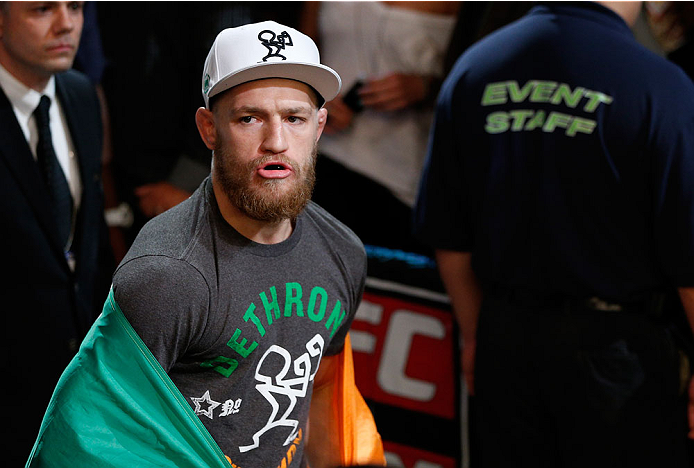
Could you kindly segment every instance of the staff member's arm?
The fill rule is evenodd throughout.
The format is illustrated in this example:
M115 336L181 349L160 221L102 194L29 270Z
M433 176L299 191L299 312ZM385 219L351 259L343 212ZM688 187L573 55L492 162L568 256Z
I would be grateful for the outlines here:
M678 290L687 318L692 330L694 330L694 287L687 287L685 288L679 288ZM690 439L694 439L694 377L692 377L689 387L688 419L689 423L689 433L688 435Z
M447 250L436 250L435 255L440 275L451 301L453 310L461 332L463 341L462 362L463 372L469 395L474 395L474 369L477 326L482 296L482 292L479 283L472 270L470 253Z

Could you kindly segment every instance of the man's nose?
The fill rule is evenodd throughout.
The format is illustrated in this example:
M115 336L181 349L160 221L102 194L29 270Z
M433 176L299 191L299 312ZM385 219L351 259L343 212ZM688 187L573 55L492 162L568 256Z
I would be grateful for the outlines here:
M284 127L281 122L273 122L268 123L262 146L262 151L270 153L280 153L285 152L288 148Z
M57 34L65 33L74 30L82 19L82 12L78 11L72 10L68 2L58 2L58 5L56 9L56 13L53 25L56 33Z

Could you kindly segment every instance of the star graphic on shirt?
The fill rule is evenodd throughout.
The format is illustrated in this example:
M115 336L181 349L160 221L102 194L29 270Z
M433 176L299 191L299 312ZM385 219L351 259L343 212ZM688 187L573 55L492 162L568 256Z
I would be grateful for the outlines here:
M221 403L214 401L211 399L209 390L207 390L201 398L190 397L195 405L195 413L201 415L206 415L209 419L213 419L213 410L221 404ZM206 409L203 409L201 403L206 403L207 407Z

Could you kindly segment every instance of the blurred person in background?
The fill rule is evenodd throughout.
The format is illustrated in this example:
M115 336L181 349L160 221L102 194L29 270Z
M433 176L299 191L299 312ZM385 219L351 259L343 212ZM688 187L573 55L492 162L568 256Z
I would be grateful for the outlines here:
M1 262L5 274L1 287L3 326L3 372L7 385L3 386L3 415L12 426L12 435L3 455L5 463L16 467L25 462L39 429L42 415L60 375L76 352L79 344L99 312L108 291L113 263L103 212L103 195L101 181L102 132L99 102L94 87L86 76L71 70L83 25L82 2L0 2L0 220L4 226L5 253Z
M300 25L302 30L317 41L324 62L339 72L344 81L343 94L328 104L329 116L325 134L319 146L318 175L314 199L356 232L365 244L421 253L429 251L411 237L411 213L431 122L433 102L443 77L444 60L457 17L460 2L305 2Z
M437 262L464 339L462 365L467 387L475 396L475 425L479 443L476 459L483 467L687 467L687 397L694 399L687 349L694 319L694 84L681 69L637 43L630 28L641 12L641 2L538 3L525 17L487 36L462 54L442 87L416 209L416 234L435 249ZM694 438L694 406L689 402L689 435Z

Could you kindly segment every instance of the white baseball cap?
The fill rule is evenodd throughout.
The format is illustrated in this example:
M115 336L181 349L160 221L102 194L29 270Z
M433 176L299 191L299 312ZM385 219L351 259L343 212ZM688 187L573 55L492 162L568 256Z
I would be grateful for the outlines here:
M267 78L284 78L300 81L314 88L324 102L330 101L340 92L341 80L338 74L330 68L321 64L318 48L311 38L295 29L270 21L266 21L223 30L217 36L209 52L205 62L202 81L202 91L206 107L209 108L209 99L218 94L242 83Z

